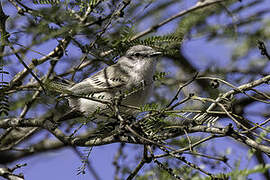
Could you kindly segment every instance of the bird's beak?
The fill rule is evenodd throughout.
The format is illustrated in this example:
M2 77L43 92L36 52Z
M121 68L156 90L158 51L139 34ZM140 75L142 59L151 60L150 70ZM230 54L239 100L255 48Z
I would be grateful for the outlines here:
M154 57L156 57L161 55L163 53L161 52L154 52L149 56Z

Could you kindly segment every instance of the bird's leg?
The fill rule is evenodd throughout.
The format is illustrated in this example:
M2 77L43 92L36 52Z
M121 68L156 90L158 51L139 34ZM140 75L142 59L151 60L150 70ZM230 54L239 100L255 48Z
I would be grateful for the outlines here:
M143 90L144 90L146 86L146 82L147 81L144 80L140 81L139 88Z
M117 119L120 120L120 130L125 128L125 124L126 124L124 120L121 116L120 114L119 105L121 104L121 100L122 100L124 94L119 91L119 94L115 96L113 100L113 104L114 114Z

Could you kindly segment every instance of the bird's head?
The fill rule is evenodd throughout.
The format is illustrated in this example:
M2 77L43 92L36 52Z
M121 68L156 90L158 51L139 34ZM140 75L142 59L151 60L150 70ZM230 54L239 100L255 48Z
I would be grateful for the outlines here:
M128 49L125 56L131 58L136 58L140 59L145 58L151 58L156 57L161 55L162 53L155 50L151 47L142 45L135 45L137 46L133 46Z

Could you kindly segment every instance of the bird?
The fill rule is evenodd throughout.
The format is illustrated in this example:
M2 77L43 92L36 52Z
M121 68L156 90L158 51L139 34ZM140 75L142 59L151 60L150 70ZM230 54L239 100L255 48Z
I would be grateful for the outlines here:
M80 82L64 88L66 89L62 92L69 92L67 98L71 108L81 113L86 117L91 117L100 112L109 112L110 108L107 102L111 102L117 97L122 94L126 95L121 102L122 105L139 107L147 102L153 91L153 77L156 69L157 59L162 53L149 46L141 45L136 45L129 48L123 56L118 59L117 63L106 67ZM133 115L137 112L133 110L126 111L128 109L120 106L120 112L124 112Z

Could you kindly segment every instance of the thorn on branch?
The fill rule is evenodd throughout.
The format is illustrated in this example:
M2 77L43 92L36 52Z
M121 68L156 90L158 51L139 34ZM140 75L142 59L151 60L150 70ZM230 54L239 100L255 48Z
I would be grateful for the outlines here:
M210 85L213 89L217 89L220 85L220 84L217 79L212 80L210 81Z
M33 60L32 58L32 62L34 66L37 66L38 65L38 61L35 57Z
M270 56L267 50L264 42L260 40L258 40L257 43L257 45L260 51L261 51L261 55L265 56L269 59L267 60L270 60Z
M151 157L145 157L144 161L145 159L145 163L149 164L150 163L152 162L153 158Z
M119 17L124 17L124 12L122 11L120 11Z
M21 8L18 10L18 14L19 14L23 16L25 15L26 10L25 10Z
M96 22L97 25L101 26L103 21L105 20L101 18L103 17L98 17L98 20Z
M158 25L154 25L152 28L152 32L156 32L157 30L160 26Z
M15 170L28 165L26 164L28 163L23 163L25 164L16 164L16 166L10 169L12 173L14 170L15 172Z
M125 5L126 5L130 4L131 0L124 0L123 3Z
M226 163L228 162L228 158L225 156L223 156L222 159L223 162Z
M231 122L229 125L225 127L224 132L225 135L231 135L233 131L233 126Z

